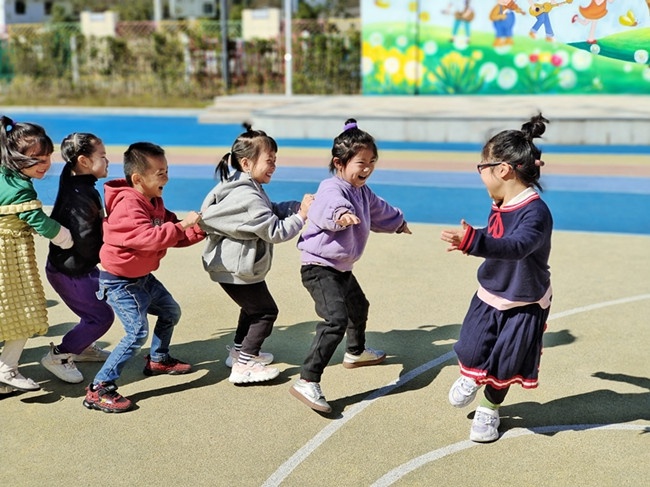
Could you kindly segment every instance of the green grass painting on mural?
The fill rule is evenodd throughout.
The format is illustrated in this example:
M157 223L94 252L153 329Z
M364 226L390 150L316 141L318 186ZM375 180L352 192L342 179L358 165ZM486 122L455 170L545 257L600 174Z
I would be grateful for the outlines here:
M632 33L621 33L598 40L597 48L584 42L573 45L550 43L543 39L532 40L527 36L515 36L510 45L495 46L493 33L474 32L469 43L461 41L451 42L449 29L431 28L421 31L419 46L415 45L411 26L391 24L373 24L364 30L363 45L363 93L368 94L533 94L537 93L560 94L600 93L607 94L647 94L650 90L650 70L648 66L646 46L650 48L650 29L640 29Z

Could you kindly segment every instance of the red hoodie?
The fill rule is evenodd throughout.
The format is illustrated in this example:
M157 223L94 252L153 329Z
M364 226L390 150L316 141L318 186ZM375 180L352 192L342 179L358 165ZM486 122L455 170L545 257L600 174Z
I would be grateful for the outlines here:
M157 269L168 248L189 246L202 240L205 234L196 226L184 230L175 214L165 208L161 197L150 200L138 191L128 185L125 179L115 179L104 184L106 212L107 216L103 223L103 244L100 251L100 259L102 267L111 274L129 278L137 278L142 277Z

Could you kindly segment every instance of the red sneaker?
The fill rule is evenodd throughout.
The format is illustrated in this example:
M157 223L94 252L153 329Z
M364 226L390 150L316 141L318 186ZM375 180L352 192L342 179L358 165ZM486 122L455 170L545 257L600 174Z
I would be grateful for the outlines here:
M117 392L117 387L113 382L99 384L95 386L91 383L86 388L86 396L82 404L89 409L94 409L109 413L118 413L127 411L131 409L133 404L129 399L122 396Z
M150 357L150 355L145 356L146 363L143 372L145 375L149 376L165 374L172 375L185 374L191 370L191 365L189 364L169 356L164 360L160 362L153 362Z

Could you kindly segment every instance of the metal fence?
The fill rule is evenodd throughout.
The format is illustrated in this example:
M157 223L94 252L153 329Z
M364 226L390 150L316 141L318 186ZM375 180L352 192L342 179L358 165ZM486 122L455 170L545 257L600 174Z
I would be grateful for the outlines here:
M0 94L27 95L35 90L72 100L81 96L116 97L189 97L193 99L208 99L225 93L222 53L224 49L220 23L213 21L170 21L157 24L152 22L118 22L114 36L98 37L83 35L79 23L20 24L8 26L7 38L2 42L0 53L0 76L3 80ZM292 25L293 92L299 94L354 94L360 92L360 33L357 29L340 30L334 22L295 20ZM241 22L228 22L228 93L284 93L285 68L284 64L285 46L284 33L273 39L242 40Z

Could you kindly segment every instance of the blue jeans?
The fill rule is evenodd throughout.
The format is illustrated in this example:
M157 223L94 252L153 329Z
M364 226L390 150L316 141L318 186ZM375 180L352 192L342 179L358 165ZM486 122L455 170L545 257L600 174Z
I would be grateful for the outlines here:
M155 315L157 319L152 338L150 356L152 361L159 362L167 359L174 327L180 319L181 313L180 307L163 285L151 274L135 279L116 277L100 273L98 299L105 298L121 321L126 334L114 349L94 379L94 384L105 382L113 382L118 379L125 364L146 342L149 332L148 314Z
M531 32L535 33L539 30L541 26L544 26L546 35L548 37L553 37L554 35L548 12L539 14L535 23L531 29Z

